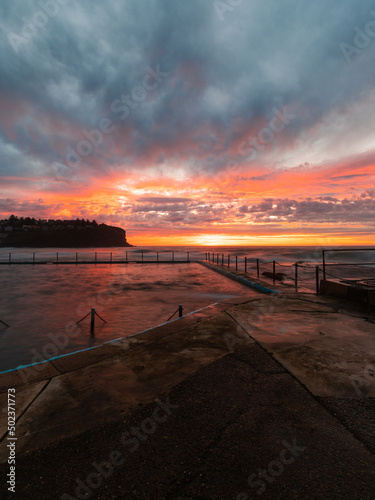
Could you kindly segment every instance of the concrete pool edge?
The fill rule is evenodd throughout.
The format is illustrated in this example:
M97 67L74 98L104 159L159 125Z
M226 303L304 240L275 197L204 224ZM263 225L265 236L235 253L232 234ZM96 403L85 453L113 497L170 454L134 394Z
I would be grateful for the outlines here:
M229 278L257 291L261 293L270 294L278 294L282 292L269 288L268 289L268 285L251 280L244 277L243 273L235 273L228 271L221 266L221 267L217 265L208 263L203 261L199 261L197 262L207 268L219 273Z
M344 353L335 348L340 344L344 348L350 338L336 327L344 325L362 332L364 327L369 334L375 328L366 321L367 314L358 315L358 311L346 309L350 304L334 299L304 295L280 295L235 298L215 309L217 314L192 323L175 333L164 330L146 339L141 338L121 357L117 355L89 366L68 372L17 390L20 401L24 390L29 393L24 410L17 421L19 454L42 448L54 441L72 436L72 432L85 432L93 426L111 422L103 412L114 412L117 420L130 409L162 397L179 383L217 360L223 360L216 367L228 365L228 377L232 370L232 362L236 359L236 376L233 380L233 393L238 388L248 393L252 405L260 409L257 423L262 422L264 407L272 415L279 411L288 415L301 415L302 422L304 405L314 404L322 418L322 431L334 425L342 434L342 443L350 439L354 449L363 455L363 461L369 463L370 456L361 443L355 440L350 432L316 405L318 398L332 398L339 404L343 397L359 404L366 403L371 393L364 377L361 388L362 394L355 396L359 385L353 386L350 376L354 374L354 359L345 357L352 351L353 342ZM300 389L295 398L290 399L288 391L279 393L280 402L276 405L270 400L268 391L278 392L278 384L287 380L290 388L298 382L308 389L304 397ZM301 334L293 340L283 329L291 319ZM214 370L207 391L217 386L220 393L220 373ZM243 373L246 363L254 371L253 390L249 390L250 379ZM359 336L354 341L363 354L363 361L371 362ZM321 446L321 458L327 445L324 437L312 436L311 448L316 437ZM220 427L222 408L221 403L211 424ZM307 421L298 426L307 436L311 431ZM282 435L284 423L280 428L274 420L272 429L278 429L278 434ZM198 389L207 385L207 378L202 376ZM255 320L261 311L261 321ZM257 360L256 353L262 356L262 360ZM187 349L192 354L186 359ZM319 367L314 363L314 359L319 361ZM206 343L210 334L211 344ZM226 335L232 335L226 343ZM171 327L179 326L177 321ZM66 399L68 392L72 399Z
M67 373L67 370L61 370L61 363L57 368L57 363L71 357L74 366L73 371L80 367L88 366L117 355L119 351L123 351L137 343L143 343L154 342L187 328L195 323L215 316L235 304L239 304L250 300L254 300L254 296L249 296L245 295L238 296L223 300L187 314L179 318L152 327L140 332L108 341L100 345L78 350L70 353L66 353L35 363L31 363L0 372L0 395L5 392L10 387L20 387L42 381L63 373ZM76 363L78 356L80 359L79 363ZM65 366L69 363L64 363Z

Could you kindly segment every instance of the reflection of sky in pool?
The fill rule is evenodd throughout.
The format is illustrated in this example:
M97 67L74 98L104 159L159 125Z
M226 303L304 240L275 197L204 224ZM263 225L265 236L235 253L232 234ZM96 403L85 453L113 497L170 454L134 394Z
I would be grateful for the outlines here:
M139 332L165 322L175 312L179 304L183 305L185 314L224 299L238 295L257 293L196 263L186 264L167 264L91 265L1 266L0 273L2 285L0 295L0 319L10 325L8 329L0 325L0 371L33 361L35 350L46 358L101 344L107 341ZM46 350L46 345L51 343L51 336L64 332L68 322L74 324L90 311L92 307L109 323L104 324L96 317L95 339L90 337L88 319L80 324L82 331L77 335L64 336L63 344L68 341L66 348L52 347Z

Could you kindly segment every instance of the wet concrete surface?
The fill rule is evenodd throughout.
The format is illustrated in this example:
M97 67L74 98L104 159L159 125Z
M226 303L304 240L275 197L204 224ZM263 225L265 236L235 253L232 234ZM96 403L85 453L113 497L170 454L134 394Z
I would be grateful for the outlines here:
M187 317L141 335L98 348L87 356L82 353L53 361L26 381L14 373L0 376L0 385L3 389L0 402L4 402L4 389L15 383L21 402L17 408L17 485L19 498L62 498L227 499L266 498L375 498L374 417L375 317L374 312L337 299L306 294L244 296L229 300L197 316ZM95 465L109 460L113 463L95 477ZM1 461L7 459L6 438L0 445ZM7 464L0 468L4 486Z

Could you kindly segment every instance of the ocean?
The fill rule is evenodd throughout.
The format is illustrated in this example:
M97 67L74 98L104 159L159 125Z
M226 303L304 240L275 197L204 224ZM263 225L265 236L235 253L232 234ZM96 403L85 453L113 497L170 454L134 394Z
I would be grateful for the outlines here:
M294 286L294 263L299 262L300 291L313 292L315 284L315 266L321 264L322 256L321 247L214 247L182 246L177 247L145 247L78 249L26 249L0 248L0 262L9 262L9 252L12 262L22 261L51 263L57 259L57 251L59 261L71 261L73 265L0 265L0 320L7 323L9 327L0 324L0 372L23 365L94 346L119 338L138 333L167 321L181 304L187 314L224 299L244 294L255 294L259 293L195 263L178 263L189 256L190 260L204 260L208 252L221 262L224 253L224 265L228 264L227 256L231 255L229 265L234 268L236 254L238 268L242 271L247 256L247 270L252 276L256 277L256 259L259 259L261 278L272 285L272 280L261 275L272 270L272 260L277 261L276 271L285 273L284 283ZM327 261L345 263L362 262L364 266L336 266L327 268L329 272L350 275L359 271L375 278L374 252L350 252L347 246L344 252L328 254ZM91 311L92 307L107 323L96 317L95 335L90 334L89 318L81 322L78 327L74 325ZM112 252L112 265L100 264L74 265L78 253L78 260L94 261L96 253L97 260L109 260ZM156 260L158 251L159 264L140 265L134 262L143 258L144 262ZM162 260L172 260L172 251L175 264L162 264ZM128 264L117 264L116 261L125 260L127 251Z

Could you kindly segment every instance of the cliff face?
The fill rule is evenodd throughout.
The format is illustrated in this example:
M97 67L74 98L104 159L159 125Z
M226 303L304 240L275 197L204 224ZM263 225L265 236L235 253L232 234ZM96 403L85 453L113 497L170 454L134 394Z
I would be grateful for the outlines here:
M47 247L64 248L78 248L101 247L126 247L133 246L126 242L126 234L123 229L116 227L104 225L79 229L68 229L66 228L54 231L46 231L38 230L15 232L10 232L6 238L0 239L0 247L26 247L43 248Z

